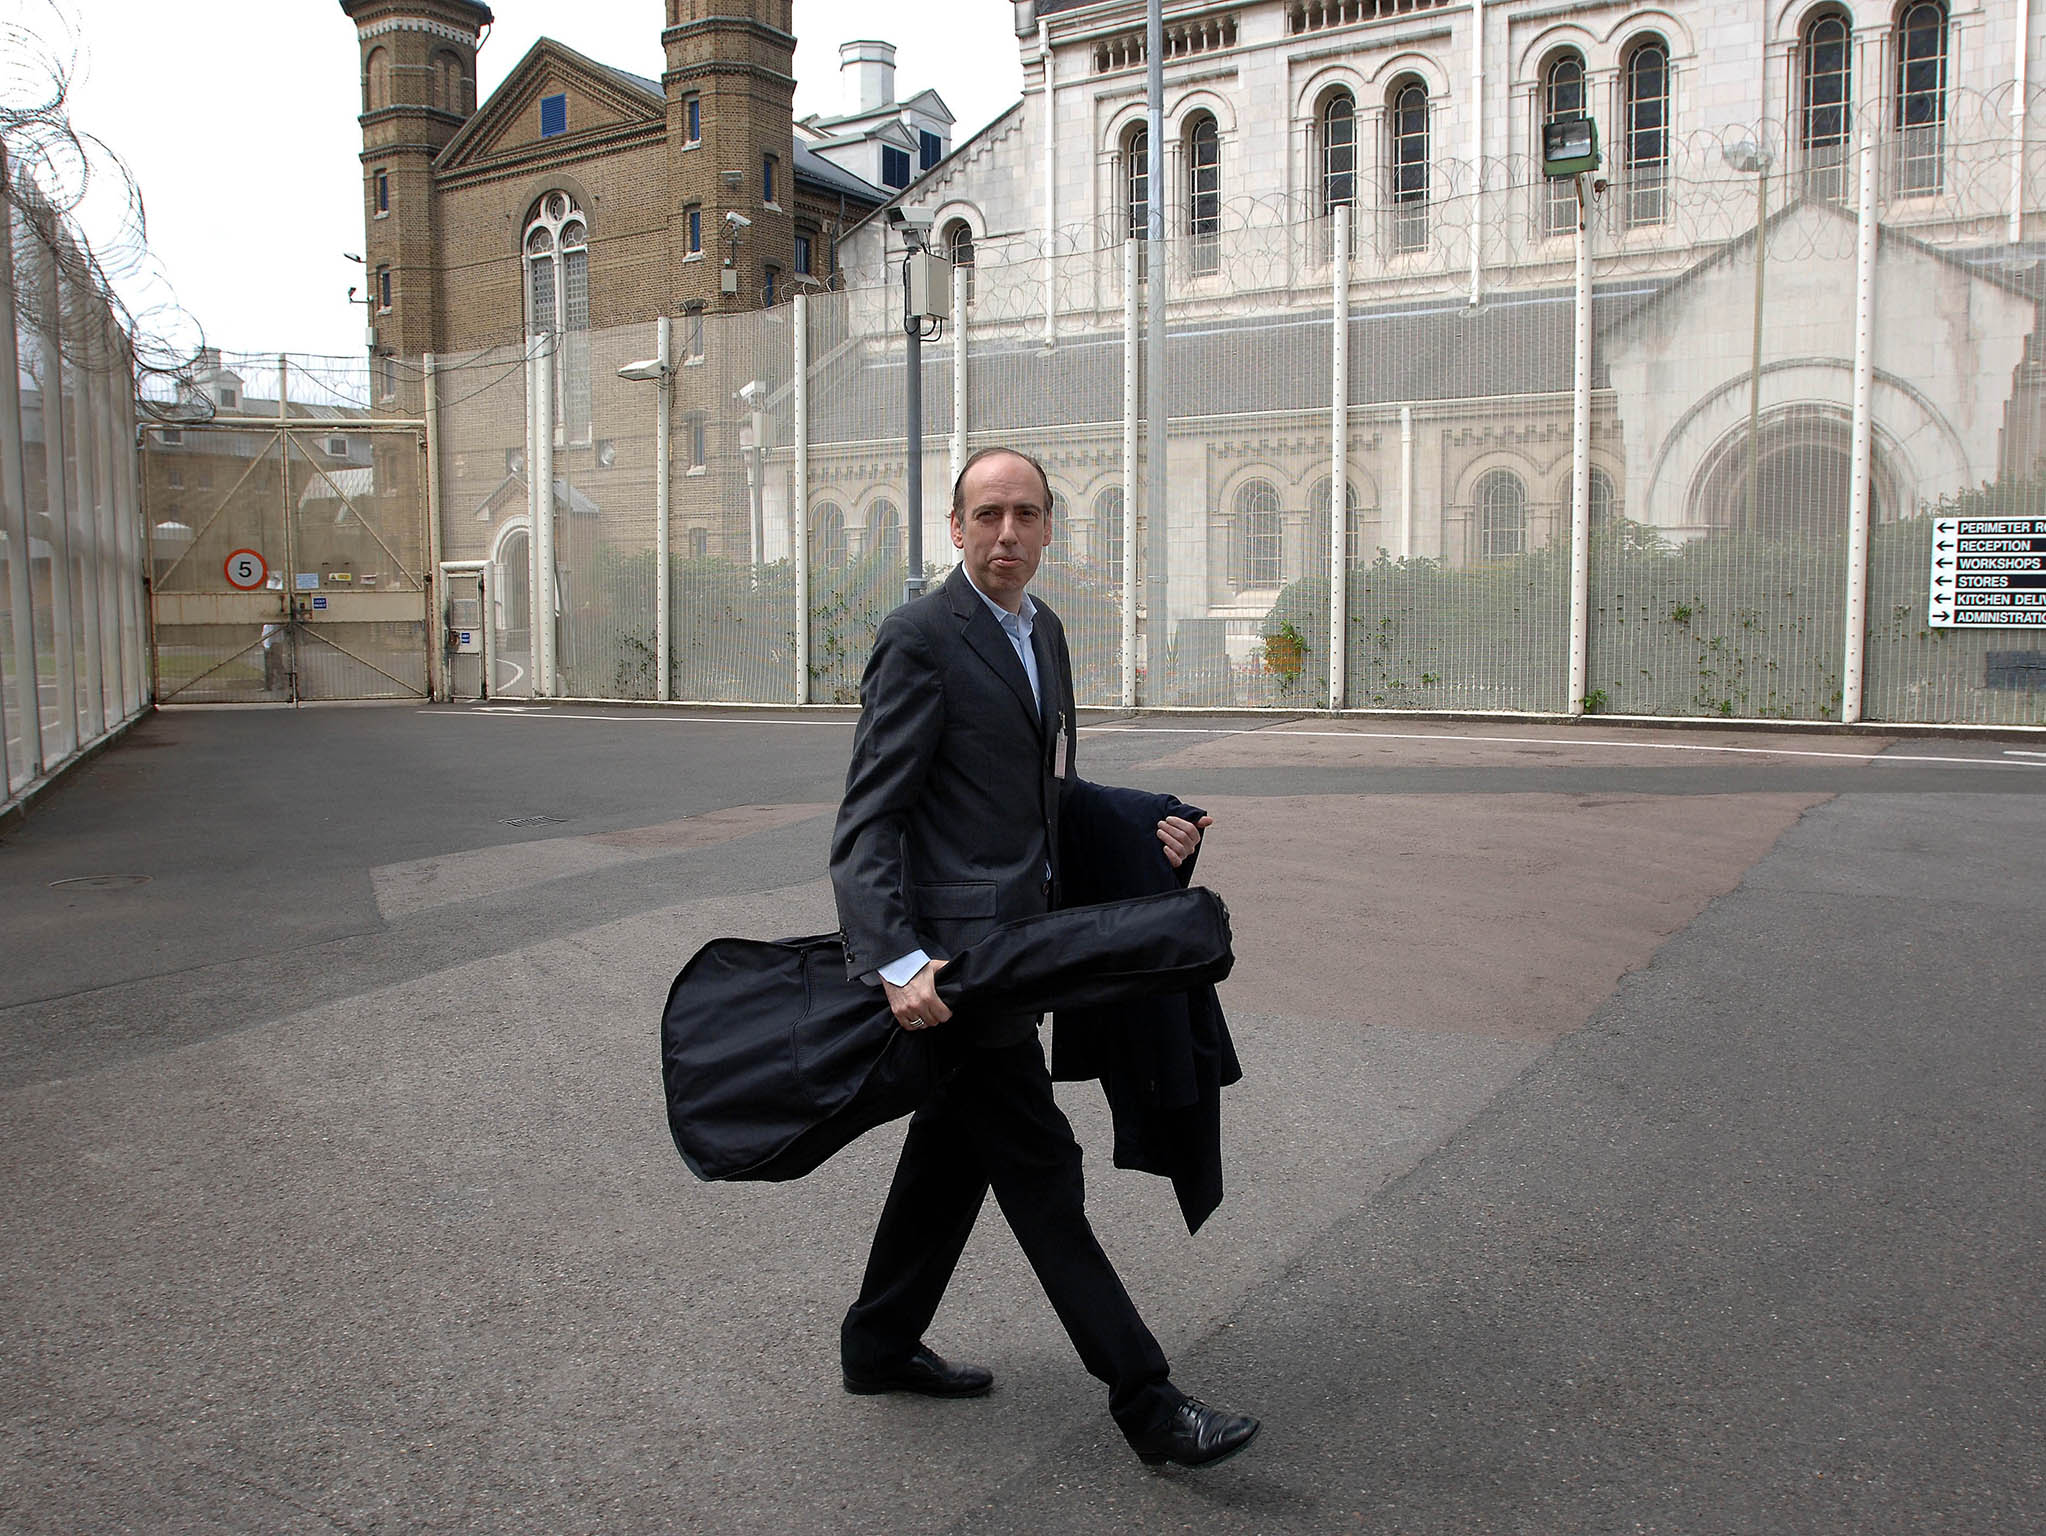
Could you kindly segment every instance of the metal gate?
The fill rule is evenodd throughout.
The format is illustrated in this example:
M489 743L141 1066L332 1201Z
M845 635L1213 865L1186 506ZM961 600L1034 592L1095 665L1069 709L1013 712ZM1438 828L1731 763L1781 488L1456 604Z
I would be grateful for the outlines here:
M143 428L143 474L149 526L153 663L158 702L331 700L427 697L430 650L438 627L428 623L429 553L423 422L366 419L279 420L245 417L172 425L152 423Z

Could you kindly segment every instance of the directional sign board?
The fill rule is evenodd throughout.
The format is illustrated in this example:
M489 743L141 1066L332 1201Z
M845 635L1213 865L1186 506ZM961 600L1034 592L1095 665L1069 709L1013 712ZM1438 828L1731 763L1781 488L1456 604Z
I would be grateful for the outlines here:
M224 570L228 583L239 590L250 591L260 588L265 584L268 574L266 562L260 553L252 549L242 548L231 552L224 562Z
M1929 611L1929 624L1938 627L2046 628L2046 518L1934 518Z

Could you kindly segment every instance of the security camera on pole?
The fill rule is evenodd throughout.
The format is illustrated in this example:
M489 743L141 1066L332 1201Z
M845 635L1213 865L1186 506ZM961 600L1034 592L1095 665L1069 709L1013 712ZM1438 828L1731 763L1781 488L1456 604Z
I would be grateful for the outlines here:
M925 243L933 220L930 213L894 206L886 209L886 221L903 238L904 326L907 338L906 434L907 442L906 498L907 568L902 600L908 603L924 591L922 547L922 429L921 356L922 342L940 336L949 292L950 263L926 250Z

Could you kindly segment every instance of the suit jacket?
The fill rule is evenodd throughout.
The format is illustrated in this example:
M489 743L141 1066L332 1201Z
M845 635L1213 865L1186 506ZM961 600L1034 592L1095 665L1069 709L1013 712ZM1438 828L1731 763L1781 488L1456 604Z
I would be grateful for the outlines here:
M1049 606L1037 603L1033 640L1043 703L1034 703L1027 675L1010 641L960 566L939 587L888 615L881 625L862 682L862 710L832 844L831 875L844 936L847 974L857 978L919 948L947 959L1000 923L1042 913L1057 891L1060 736L1070 765L1073 700L1070 660L1061 623ZM981 1044L1007 1044L1028 1036L1035 1022L1025 1014L1004 1022L978 1020Z

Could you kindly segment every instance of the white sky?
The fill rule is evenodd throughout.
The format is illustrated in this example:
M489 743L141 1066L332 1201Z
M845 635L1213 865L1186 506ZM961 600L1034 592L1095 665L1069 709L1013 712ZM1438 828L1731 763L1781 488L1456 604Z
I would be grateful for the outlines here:
M362 270L342 257L362 250L358 57L353 25L332 0L0 0L0 15L70 51L62 36L67 21L79 56L68 113L74 129L97 136L125 163L145 197L150 245L175 297L203 328L207 341L228 350L355 355L362 351L363 311L344 302L348 287L363 288ZM839 109L838 43L873 36L898 45L898 96L935 87L957 118L955 144L979 129L1019 97L1021 76L1010 3L994 0L795 0L797 116ZM662 73L662 0L489 0L496 19L479 57L479 101L487 97L543 33L599 61L656 79ZM120 284L132 308L145 308L152 296L133 278ZM83 217L89 234L106 225L89 203Z

